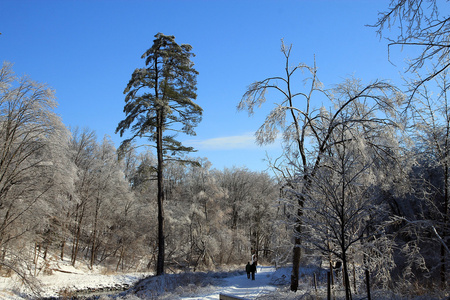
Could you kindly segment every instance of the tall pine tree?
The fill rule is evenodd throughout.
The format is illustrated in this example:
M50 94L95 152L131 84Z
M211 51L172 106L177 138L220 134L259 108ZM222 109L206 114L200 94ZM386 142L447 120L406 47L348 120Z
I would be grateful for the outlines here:
M157 275L164 274L164 243L164 162L169 159L178 159L174 156L195 150L191 147L186 147L176 140L176 135L180 132L190 135L195 135L194 128L201 120L202 108L192 101L196 99L196 77L198 73L193 67L191 46L186 44L178 45L175 41L175 37L157 33L153 45L142 56L145 60L146 67L135 70L124 92L126 94L124 111L127 117L120 122L116 130L122 136L127 129L132 132L131 137L124 140L121 145L121 149L126 149L132 141L138 138L146 138L157 151L157 170L158 192L157 198L158 206L158 256L156 270Z

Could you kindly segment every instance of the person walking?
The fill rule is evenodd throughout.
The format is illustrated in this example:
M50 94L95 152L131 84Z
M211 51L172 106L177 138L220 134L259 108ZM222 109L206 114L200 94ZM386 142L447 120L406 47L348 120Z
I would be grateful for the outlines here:
M252 280L255 280L256 264L256 262L254 262L251 264L251 268Z
M250 279L250 275L252 268L250 264L250 262L248 262L246 266L246 268L247 278Z
M256 272L257 263L258 259L256 254L253 254L251 258L251 264L255 266L255 274Z

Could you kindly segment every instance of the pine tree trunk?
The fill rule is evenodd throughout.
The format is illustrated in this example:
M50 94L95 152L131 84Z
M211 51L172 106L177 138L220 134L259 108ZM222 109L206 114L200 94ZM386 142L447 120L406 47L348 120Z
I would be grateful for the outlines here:
M366 269L365 272L366 283L367 295L367 299L370 300L371 300L370 282L370 277L369 270Z
M163 145L162 132L163 130L162 125L163 113L161 109L158 112L158 116L157 137L157 155L158 163L157 170L158 200L157 198L158 206L158 255L157 262L156 275L160 275L164 274L165 247L164 226L164 210L163 205L164 201L163 162Z

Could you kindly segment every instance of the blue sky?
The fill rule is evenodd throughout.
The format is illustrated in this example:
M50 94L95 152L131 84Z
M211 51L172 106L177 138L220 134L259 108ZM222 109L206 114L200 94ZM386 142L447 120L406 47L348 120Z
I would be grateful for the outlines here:
M319 69L318 77L328 88L354 75L367 83L378 79L391 79L399 84L404 58L400 51L394 51L392 57L393 64L388 61L387 43L376 35L375 29L364 25L376 23L378 11L386 10L390 1L380 0L327 1L247 0L169 0L165 1L111 0L28 0L0 0L0 60L14 63L14 71L20 75L27 74L34 80L46 83L55 90L59 106L56 110L66 126L78 126L95 130L100 140L107 134L118 147L122 138L114 133L119 121L125 117L123 112L124 98L123 91L134 69L145 65L141 55L151 46L155 34L159 32L175 36L178 43L187 43L193 46L195 68L199 71L197 103L204 109L203 120L196 129L197 137L179 136L179 140L199 150L191 156L208 157L214 168L245 167L257 171L264 170L266 153L273 157L280 153L279 146L257 147L254 142L253 134L261 124L269 110L278 99L270 99L266 105L251 118L244 112L237 112L236 107L249 84L270 76L283 75L284 59L280 51L281 39L292 46L291 64L304 63L312 65L314 58ZM301 88L300 81L294 84Z

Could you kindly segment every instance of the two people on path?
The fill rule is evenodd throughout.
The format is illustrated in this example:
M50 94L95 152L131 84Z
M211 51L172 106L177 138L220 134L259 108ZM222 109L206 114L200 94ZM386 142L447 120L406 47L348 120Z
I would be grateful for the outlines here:
M255 280L256 264L256 262L253 262L251 265L250 262L248 262L246 266L247 278L250 279L250 272L251 274L252 280Z

